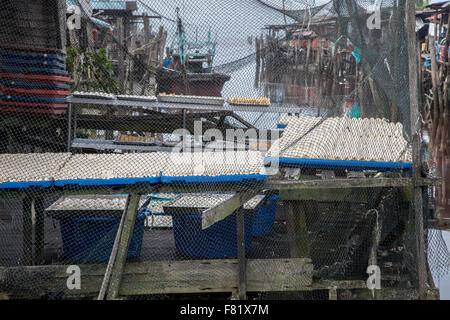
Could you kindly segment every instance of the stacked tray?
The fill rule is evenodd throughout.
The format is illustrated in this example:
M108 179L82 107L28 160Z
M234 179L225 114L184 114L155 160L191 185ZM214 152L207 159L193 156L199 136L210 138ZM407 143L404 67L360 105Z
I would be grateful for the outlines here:
M66 114L67 110L67 106L66 97L70 94L69 87L70 78L65 70L65 59L63 54L58 51L53 50L43 51L43 50L0 48L0 112L5 113L11 113L25 115L36 115L57 117Z
M175 95L159 94L157 98L159 102L175 103L192 104L218 105L223 106L225 100L221 97L199 96L179 95Z

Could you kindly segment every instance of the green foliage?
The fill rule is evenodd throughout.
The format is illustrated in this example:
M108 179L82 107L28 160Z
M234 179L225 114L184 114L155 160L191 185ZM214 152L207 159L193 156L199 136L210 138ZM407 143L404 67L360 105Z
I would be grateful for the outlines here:
M114 71L113 64L108 60L105 49L101 48L96 51L84 51L69 46L67 49L67 60L66 58L67 69L73 79L78 78L84 80L82 86L83 90L90 91L102 91L108 93L118 94L120 91L120 86L118 82L113 79ZM72 90L78 90L79 85L75 83L76 88L72 88Z
M428 4L428 0L416 0L415 3L415 9L417 10L421 10Z

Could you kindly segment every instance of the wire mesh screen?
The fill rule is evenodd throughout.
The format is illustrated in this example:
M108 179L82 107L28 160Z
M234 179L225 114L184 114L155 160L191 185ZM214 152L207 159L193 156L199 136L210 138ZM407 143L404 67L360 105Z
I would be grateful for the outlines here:
M414 209L408 63L405 22L405 1L303 0L185 1L3 0L0 9L0 297L59 299L101 298L168 299L208 295L220 298L333 299L418 298L418 236ZM435 183L439 175L430 153L423 165L423 217L428 295L437 292L433 281L448 273L450 257L436 224Z

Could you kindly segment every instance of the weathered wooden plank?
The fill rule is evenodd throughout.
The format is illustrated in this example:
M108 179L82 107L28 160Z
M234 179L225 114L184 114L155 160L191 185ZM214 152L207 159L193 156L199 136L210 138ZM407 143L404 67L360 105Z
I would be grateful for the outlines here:
M246 298L247 285L246 272L247 263L245 253L245 220L244 222L245 214L242 209L237 211L237 231L236 229L237 234L238 262L238 270L239 268L238 276L238 282L239 280L238 289L238 295L240 300L245 300Z
M238 263L237 259L215 260L170 261L158 262L129 263L125 267L119 292L120 296L147 294L189 293L216 292L231 292L237 290L238 282ZM81 273L81 290L69 290L65 284L69 275L66 271L68 266L62 265L0 268L0 291L12 296L38 297L48 294L56 293L93 296L99 292L104 274L106 269L106 265L80 265ZM315 289L312 279L313 267L310 259L249 259L247 265L247 290L255 292L270 291L292 291L311 290ZM320 282L318 288L327 288L332 285L339 285Z
M334 188L332 189L312 189L288 190L284 189L280 191L280 200L310 200L326 202L340 201L357 202L367 202L368 193L366 188L361 188L355 189L351 188L345 189L340 188L338 189Z
M22 210L23 218L23 263L25 265L32 265L32 254L33 256L32 249L32 213L33 199L30 197L25 197L23 200Z
M415 6L414 1L410 0L406 2L405 10L406 20L406 27L408 50L409 82L410 114L410 120L412 144L413 172L413 183L414 189L413 193L414 211L414 216L416 231L416 250L417 262L419 298L426 299L426 263L424 237L423 212L422 193L422 189L418 183L421 175L421 147L419 137L421 130L418 93L419 93L418 70L417 42L415 29L416 25L415 14ZM432 57L432 63L436 63L436 60ZM431 50L435 50L434 43Z
M125 221L121 232L119 246L116 259L112 268L110 283L107 293L107 299L115 299L118 297L120 285L122 278L129 247L130 241L132 236L138 209L139 202L140 198L140 194L131 194L126 210Z
M203 212L202 221L202 229L206 229L215 223L224 219L233 213L239 208L256 195L262 190L259 186L260 185L256 185L252 188L241 192L237 192L234 196L213 207L208 209Z
M45 243L44 224L44 210L45 210L43 201L42 197L34 199L35 224L35 248L34 265L40 265L44 263L44 247Z
M128 194L125 204L120 223L117 231L112 250L108 263L101 287L100 292L97 299L102 300L104 299L109 285L114 264L116 259L120 243L122 231L125 223L127 210L129 205L129 203L131 196Z
M359 188L388 187L403 187L412 185L412 178L367 178L365 179L345 179L323 180L316 179L314 180L291 180L287 181L281 180L270 180L265 183L264 189L279 190L290 190L313 189ZM441 178L417 178L417 185L422 186L441 184L442 180Z

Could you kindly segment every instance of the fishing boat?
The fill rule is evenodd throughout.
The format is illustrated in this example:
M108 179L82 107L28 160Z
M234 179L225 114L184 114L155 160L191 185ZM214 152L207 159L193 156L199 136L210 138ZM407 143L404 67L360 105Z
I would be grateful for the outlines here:
M221 96L221 92L224 85L230 78L228 75L214 72L213 65L217 40L211 38L211 31L208 32L208 37L207 41L201 42L191 42L187 41L185 32L179 12L177 7L177 31L168 51L163 67L159 69L157 75L158 93L174 94L178 95Z

